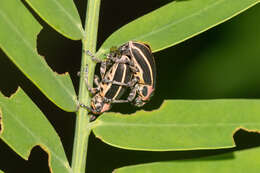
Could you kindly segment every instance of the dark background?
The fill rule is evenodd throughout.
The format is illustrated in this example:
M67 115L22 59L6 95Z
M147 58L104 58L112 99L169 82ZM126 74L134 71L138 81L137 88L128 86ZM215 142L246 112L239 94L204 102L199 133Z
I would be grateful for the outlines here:
M158 72L158 78L156 93L151 102L146 105L143 109L153 110L158 108L165 99L204 99L227 98L260 98L260 82L259 77L260 57L260 4L236 17L212 29L189 40L175 46L159 52L155 54ZM140 163L145 163L155 161L195 158L203 156L212 155L256 146L260 145L260 136L256 133L249 133L240 129L234 136L237 147L231 149L169 152L153 152L131 151L115 148L103 143L92 134L90 137L87 162L87 168L88 172L102 173L112 172L113 169L123 166ZM69 161L71 161L74 130L75 126L75 114L66 112L59 109L52 103L20 72L0 49L0 91L7 96L9 96L16 91L17 87L21 86L24 90L47 117L58 133L63 143ZM69 72L72 78L75 87L77 92L79 80L76 73L80 70L81 47L81 42L69 40L60 35L51 28L34 14L34 15L44 27L38 38L38 52L45 57L46 61L53 70L59 73ZM116 0L112 1L105 0L101 2L98 42L98 48L111 33L125 24L171 1L167 0L152 0L143 2L139 0L125 1L120 1ZM0 169L8 173L19 172L49 172L48 167L48 157L46 153L37 146L32 151L28 161L23 160L2 141L0 139ZM118 111L124 113L129 112L133 112L137 109L127 104L119 108L116 104L111 111ZM80 12L81 18L84 19L86 6L85 1L75 1L77 7Z

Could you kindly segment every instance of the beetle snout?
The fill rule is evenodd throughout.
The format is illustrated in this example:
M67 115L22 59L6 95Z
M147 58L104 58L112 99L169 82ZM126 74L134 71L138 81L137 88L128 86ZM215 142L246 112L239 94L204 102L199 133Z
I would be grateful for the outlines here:
M134 104L135 105L138 107L142 107L146 102L141 99L143 98L139 96L135 99Z
M149 101L152 96L153 96L154 92L154 88L152 86L148 85L140 85L139 90L139 94L141 97L140 99L143 101Z

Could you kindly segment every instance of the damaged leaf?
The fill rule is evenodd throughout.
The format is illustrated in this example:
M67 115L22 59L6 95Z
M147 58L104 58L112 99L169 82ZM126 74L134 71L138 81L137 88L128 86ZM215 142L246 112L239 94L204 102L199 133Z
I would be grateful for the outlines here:
M53 102L58 106L63 109L67 111L76 111L76 95L69 74L58 75L51 70L44 59L44 58L39 55L37 51L36 44L37 35L41 29L41 25L36 21L30 13L24 6L21 1L13 0L7 1L0 1L0 47L12 61L34 84Z
M63 172L66 173L72 172L68 162L62 145L59 137L50 123L47 119L39 109L24 92L21 88L16 93L9 98L5 97L0 92L0 105L1 113L0 113L2 120L1 124L2 128L1 132L0 137L4 142L18 154L23 158L27 160L33 147L39 145L44 151L48 153L50 170L55 173Z
M120 168L114 171L113 173L147 173L168 172L181 173L185 172L200 173L209 173L209 172L228 173L232 172L239 173L243 173L247 172L252 173L256 173L259 171L260 167L259 163L260 159L259 157L260 153L260 147L245 150L237 151L230 153L196 159L183 160L173 161L168 161L137 165Z
M236 146L232 137L236 131L241 128L247 129L251 131L256 131L260 130L260 100L234 99L226 100L219 99L221 100L200 100L196 101L184 100L166 100L159 109L151 112L139 111L128 116L114 113L107 113L99 117L95 122L93 131L96 136L106 143L114 146L127 149L140 150L165 151L170 150L184 150L207 149L227 148Z

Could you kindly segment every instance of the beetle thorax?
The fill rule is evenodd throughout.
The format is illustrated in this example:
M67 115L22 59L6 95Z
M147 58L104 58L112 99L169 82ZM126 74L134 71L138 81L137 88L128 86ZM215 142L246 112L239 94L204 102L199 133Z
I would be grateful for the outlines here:
M93 110L95 110L94 114L95 113L96 114L100 114L104 112L109 110L110 109L110 105L109 103L105 103L104 98L105 97L103 97L99 94L95 95L92 99L91 106Z

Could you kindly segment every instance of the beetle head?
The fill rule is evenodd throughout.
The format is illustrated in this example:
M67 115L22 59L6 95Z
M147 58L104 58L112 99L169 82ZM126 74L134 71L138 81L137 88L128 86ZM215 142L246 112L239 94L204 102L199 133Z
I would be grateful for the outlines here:
M138 93L141 97L143 101L149 101L152 96L153 96L154 92L154 88L150 85L139 84L138 91Z
M141 107L145 104L147 103L141 99L143 98L140 96L139 96L135 99L134 104L135 106L140 107Z
M139 84L137 92L138 94L137 99L136 97L135 102L134 104L139 107L143 106L144 104L148 102L153 95L154 93L154 89L151 85L147 85Z
M94 114L100 114L104 112L109 110L111 107L111 105L110 104L105 102L103 97L100 95L98 94L96 95L92 98L91 105Z

